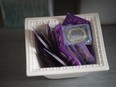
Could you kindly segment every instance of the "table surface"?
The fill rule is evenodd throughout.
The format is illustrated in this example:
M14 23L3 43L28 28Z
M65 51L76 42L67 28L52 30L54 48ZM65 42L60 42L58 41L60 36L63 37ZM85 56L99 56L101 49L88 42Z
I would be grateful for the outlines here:
M0 29L0 87L39 87L37 86L46 87L67 87L88 87L115 87L116 83L116 60L115 56L116 52L116 38L115 40L116 34L116 25L112 25L108 26L108 25L106 26L102 26L103 31L103 35L106 49L107 56L110 68L110 70L109 71L99 72L90 73L87 75L80 78L71 78L67 79L51 80L46 78L42 76L40 77L27 77L26 74L26 64L25 47L24 29L18 30L13 30L7 29L9 30L4 30Z

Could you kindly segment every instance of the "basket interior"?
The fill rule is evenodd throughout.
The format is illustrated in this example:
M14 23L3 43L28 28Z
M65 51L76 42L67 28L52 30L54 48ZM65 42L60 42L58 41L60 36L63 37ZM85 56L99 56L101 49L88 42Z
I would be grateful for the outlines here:
M100 38L98 31L98 26L95 24L97 23L95 17L93 16L80 16L80 17L85 19L89 21L90 21L91 25L92 34L93 42L93 47L95 55L96 60L96 64L83 65L79 66L74 66L58 67L44 67L44 65L39 57L37 56L36 47L34 36L34 32L33 34L32 29L34 27L39 30L36 31L38 31L47 32L45 31L46 25L47 23L51 23L51 26L53 26L63 21L65 17L64 16L60 16L58 17L54 17L48 18L50 17L44 18L31 18L27 19L26 24L25 31L27 47L26 48L28 52L27 54L28 56L27 55L28 61L27 59L28 63L27 66L29 66L29 71L32 72L37 72L43 70L53 70L57 69L58 70L63 69L84 68L88 68L102 66L104 65L103 57L104 57L102 53L102 51L99 38Z

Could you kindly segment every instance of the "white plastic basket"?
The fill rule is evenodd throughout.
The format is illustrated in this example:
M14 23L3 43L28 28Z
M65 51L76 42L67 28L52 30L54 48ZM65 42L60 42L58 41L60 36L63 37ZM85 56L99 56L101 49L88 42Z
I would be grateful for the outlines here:
M65 17L66 16L62 16L46 17L42 17L26 18L25 21L25 33L26 51L26 70L27 76L44 76L48 78L54 79L63 78L76 77L80 77L90 72L94 72L99 71L109 70L109 66L107 60L104 44L103 39L101 27L99 17L100 16L96 13L90 13L92 14L88 14L76 15L78 16L85 19L90 21L91 23L93 39L93 44L95 52L95 53L97 64L83 65L79 66L75 66L57 67L53 67L43 68L41 67L42 65L41 61L36 55L35 41L33 32L32 31L32 27L39 27L37 28L41 30L39 31L45 31L45 27L44 25L48 24L46 23L56 24L63 21Z

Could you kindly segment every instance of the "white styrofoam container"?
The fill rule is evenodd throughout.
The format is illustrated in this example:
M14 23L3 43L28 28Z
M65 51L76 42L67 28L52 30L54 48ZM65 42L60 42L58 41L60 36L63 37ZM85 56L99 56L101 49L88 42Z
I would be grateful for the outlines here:
M109 70L109 67L106 55L104 44L102 33L99 17L100 16L96 13L92 13L90 14L86 14L76 15L78 16L85 19L90 21L91 23L92 31L93 43L97 64L84 65L78 66L74 66L58 67L54 67L42 68L42 66L41 59L37 57L36 52L35 46L35 42L34 35L32 31L32 27L34 27L38 29L38 31L45 31L46 25L46 24L50 23L52 25L58 24L58 23L63 21L65 17L66 16L62 16L46 17L42 17L26 18L25 21L25 33L26 51L26 70L27 76L44 76L51 79L65 78L74 77L80 77L87 74L87 73L91 72L102 71Z

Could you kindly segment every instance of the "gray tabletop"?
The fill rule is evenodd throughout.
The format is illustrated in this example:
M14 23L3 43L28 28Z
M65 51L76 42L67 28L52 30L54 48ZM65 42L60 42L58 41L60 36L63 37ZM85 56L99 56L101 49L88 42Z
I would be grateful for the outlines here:
M0 87L40 87L79 87L115 87L116 83L116 60L115 56L116 52L116 38L115 40L116 34L116 25L111 25L109 26L102 26L104 39L106 50L107 55L110 68L110 70L109 71L99 72L90 73L87 75L80 78L61 79L57 80L51 80L47 79L44 77L27 77L26 74L26 63L25 48L24 31L25 30L9 30L11 29L5 30L0 30Z

